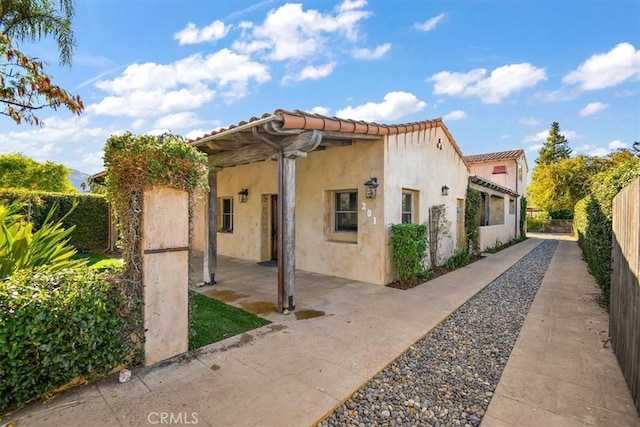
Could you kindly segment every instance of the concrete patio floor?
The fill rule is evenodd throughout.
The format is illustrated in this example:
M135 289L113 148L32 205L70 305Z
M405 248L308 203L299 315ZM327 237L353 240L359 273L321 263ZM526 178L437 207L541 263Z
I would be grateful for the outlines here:
M233 259L219 259L218 284L196 289L259 314L274 323L153 366L133 369L132 381L120 384L116 376L63 394L46 403L34 403L0 420L0 425L15 419L17 425L52 426L134 426L158 424L163 415L185 424L220 426L304 426L313 425L410 346L541 242L535 237L458 270L406 291L304 272L296 272L296 312L308 313L298 320L294 314L284 315L275 312L276 269ZM542 425L528 407L520 405L529 383L514 377L506 390L500 382L494 400L507 405L487 413L484 425ZM608 411L619 412L628 425L638 420L620 373L611 367L613 355L609 350L590 360L595 369L607 370L611 383L605 386L598 382L597 393L610 402ZM588 419L579 419L563 405L544 406L545 411L567 415L558 425L595 425ZM545 359L539 363L559 363L568 370L576 368L575 374L588 376L581 366L571 362L577 355L566 352L556 354L560 360ZM564 249L556 252L552 264L561 278L572 274L565 263L569 260ZM593 333L583 328L576 327L571 334ZM526 352L528 347L519 347L520 338L513 353ZM573 259L571 268L587 269ZM523 331L532 331L528 317ZM541 314L532 309L534 323ZM542 299L543 307L553 301ZM553 382L550 387L559 388L559 382ZM558 326L557 331L569 331ZM503 412L513 407L515 412Z

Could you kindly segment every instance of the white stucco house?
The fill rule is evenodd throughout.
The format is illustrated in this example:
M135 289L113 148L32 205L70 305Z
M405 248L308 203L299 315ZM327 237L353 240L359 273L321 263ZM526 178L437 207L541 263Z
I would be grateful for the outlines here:
M471 155L464 157L470 168L470 186L481 192L483 199L483 206L481 218L480 241L481 248L486 248L499 243L505 243L521 235L519 224L521 205L521 198L526 195L528 168L525 152L521 149L506 151Z

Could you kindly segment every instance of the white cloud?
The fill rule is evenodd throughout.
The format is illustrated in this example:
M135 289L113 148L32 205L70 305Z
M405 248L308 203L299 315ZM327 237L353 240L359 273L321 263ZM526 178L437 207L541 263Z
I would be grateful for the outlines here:
M361 9L366 6L366 1L351 1L347 0L337 7L334 13L325 14L313 9L303 10L302 4L294 3L287 3L280 7L269 12L262 24L243 23L241 27L243 31L242 37L233 44L234 49L242 53L250 53L263 52L267 58L275 61L296 60L316 57L325 53L327 45L331 37L341 36L354 43L358 38L358 23L362 20L371 16L370 12Z
M137 119L133 121L131 125L131 128L137 130L143 128L146 124L146 120L144 119Z
M379 103L369 102L359 106L353 107L349 106L336 112L336 116L343 118L368 121L372 122L379 121L389 121L396 120L404 116L412 114L423 110L427 104L419 100L415 95L405 92L389 92L384 96L384 100Z
M217 92L206 89L203 85L197 85L191 88L183 88L178 90L170 91L159 89L152 91L145 91L139 90L133 91L123 96L108 96L104 98L99 102L86 107L86 112L92 114L101 115L118 116L125 115L138 118L146 118L175 111L199 107L213 99Z
M543 146L543 144L534 144L527 147L526 150L530 152L538 152Z
M297 81L308 80L315 80L326 77L332 73L336 65L335 61L319 66L314 66L310 65L303 68L293 79ZM290 78L286 77L282 80L286 82Z
M590 90L601 89L617 85L627 80L636 79L640 79L640 51L636 50L634 46L625 42L617 45L607 53L593 55L563 78L563 82L567 84L578 84L582 90Z
M535 134L526 136L524 140L525 143L535 142L539 142L540 141L544 142L549 135L549 131L548 130L544 130Z
M579 112L580 117L585 117L589 116L594 115L608 108L609 106L610 105L599 102L595 102L587 104L583 109L582 108Z
M200 29L193 23L189 22L185 28L174 34L174 39L178 40L180 45L196 44L198 43L215 41L224 38L228 33L231 28L231 25L225 25L221 20L215 20L210 24Z
M454 110L447 114L443 117L443 120L448 121L452 121L456 120L465 119L467 116L466 112L462 110Z
M628 144L625 143L619 140L612 140L608 145L609 149L613 151L613 150L624 149L629 148Z
M519 123L522 125L527 126L536 126L540 124L539 120L533 117L529 117L527 118L523 118L519 119Z
M313 113L327 116L329 115L331 110L327 107L320 106L316 106L311 109L312 114Z
M426 32L434 30L439 23L446 17L446 14L442 13L438 15L429 19L422 23L417 23L413 26L417 29Z
M147 63L130 65L116 78L109 80L102 80L96 83L97 87L108 93L106 97L94 104L87 106L86 111L90 113L115 116L124 115L140 118L144 118L198 107L210 101L219 95L229 100L241 98L248 94L250 83L262 84L271 78L267 66L251 60L248 56L238 54L228 49L222 49L214 53L207 55L195 54L168 64Z
M519 92L524 89L535 86L539 81L547 79L544 69L536 67L528 63L501 66L493 70L487 78L487 69L475 69L465 73L443 71L431 76L426 82L434 82L434 94L439 95L443 94L453 96L464 97L477 96L484 103L500 103L502 99Z
M373 49L362 48L358 49L354 49L352 52L352 57L359 60L373 60L378 59L385 55L389 51L391 47L391 43L386 43L376 47Z
M251 60L248 56L238 54L226 48L205 56L198 53L165 65L151 62L142 64L133 64L126 68L121 75L111 80L103 80L96 83L97 88L117 94L124 94L136 89L143 90L154 90L160 88L171 88L181 85L191 85L202 82L215 84L222 88L237 85L246 86L251 79L259 83L263 83L271 79L266 65Z
M546 140L549 135L549 130L547 129L525 137L524 140L525 143L536 142L542 142L546 141ZM561 130L560 133L569 141L577 139L583 139L582 135L581 135L574 131L570 130Z
M45 118L42 127L21 128L15 131L3 132L0 139L1 152L20 152L29 157L41 162L49 160L59 163L64 163L67 167L77 169L89 173L96 172L102 168L102 149L109 136L118 130L114 127L105 127L92 125L90 117L85 115L62 118L58 115Z
M174 131L179 129L183 129L197 125L203 122L195 113L191 112L182 112L178 113L170 114L160 118L155 122L153 126L157 128L165 128Z

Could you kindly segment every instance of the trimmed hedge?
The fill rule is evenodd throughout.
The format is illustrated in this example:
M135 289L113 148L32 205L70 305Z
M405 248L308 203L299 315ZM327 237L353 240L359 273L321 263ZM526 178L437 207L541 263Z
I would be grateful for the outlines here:
M466 195L465 212L465 236L467 247L467 251L471 254L478 254L480 251L480 222L482 203L481 193L474 189L468 187Z
M0 411L13 408L40 397L54 389L65 385L79 378L96 378L107 374L115 367L123 363L130 353L132 347L125 339L125 323L117 314L123 302L121 295L107 280L105 275L88 268L75 269L69 269L54 273L35 274L27 270L21 271L0 283L0 379Z
M390 227L391 234L390 241L394 263L401 283L410 286L415 286L422 278L427 276L428 272L424 265L427 255L428 242L427 238L428 228L426 224L403 223L401 224L392 224Z
M92 252L103 251L108 245L109 219L109 209L107 200L104 196L91 194L78 194L50 193L16 189L0 189L0 200L7 200L11 202L15 200L22 200L27 204L25 213L34 226L35 230L39 229L52 206L57 203L59 207L53 219L54 223L64 217L72 207L74 202L78 203L76 208L63 222L63 228L69 228L75 224L75 229L70 236L70 243L81 252Z

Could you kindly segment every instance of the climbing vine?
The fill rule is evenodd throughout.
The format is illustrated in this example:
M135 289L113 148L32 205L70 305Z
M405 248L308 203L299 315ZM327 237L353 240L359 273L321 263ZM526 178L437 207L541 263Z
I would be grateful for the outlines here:
M475 255L480 252L480 220L482 204L482 198L480 192L469 187L467 189L465 208L465 236L467 244L467 248L468 252Z
M527 207L527 199L526 197L522 196L520 200L520 215L519 222L520 236L523 237L526 235L526 229Z
M445 238L451 239L451 233L450 231L451 223L446 216L446 205L442 204L431 206L429 213L430 217L429 232L429 246L431 265L432 269L438 265L438 252L442 239Z
M142 271L141 224L144 190L153 186L166 186L189 192L190 198L189 218L193 215L192 209L197 192L208 188L207 177L207 156L174 135L164 135L160 137L149 135L135 135L127 133L122 135L113 135L107 140L104 150L104 160L106 168L106 187L107 197L113 205L120 237L119 245L125 265L118 282L120 290L126 298L127 304L119 315L127 319L130 328L128 332L134 342L141 344L144 338L143 320L141 308L143 300Z

